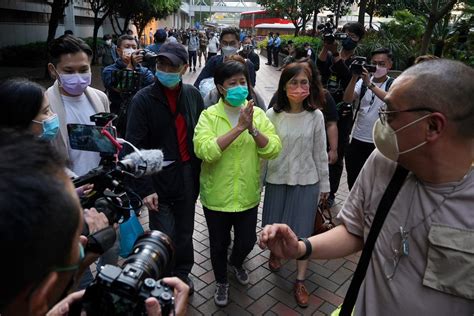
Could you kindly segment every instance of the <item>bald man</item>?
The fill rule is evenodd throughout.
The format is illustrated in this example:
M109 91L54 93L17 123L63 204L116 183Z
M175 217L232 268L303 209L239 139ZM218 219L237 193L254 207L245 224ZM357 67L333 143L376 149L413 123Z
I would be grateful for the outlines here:
M376 148L364 166L338 216L343 224L325 233L300 241L286 225L278 224L265 226L260 236L260 246L269 248L273 253L285 258L302 258L329 259L343 257L361 250L368 235L379 203L398 163L409 172L385 220L375 245L366 275L358 294L354 315L472 315L474 308L474 174L472 170L474 131L474 69L456 61L439 59L424 62L408 69L395 81L385 100L387 107L380 110L380 118L374 126L374 140Z

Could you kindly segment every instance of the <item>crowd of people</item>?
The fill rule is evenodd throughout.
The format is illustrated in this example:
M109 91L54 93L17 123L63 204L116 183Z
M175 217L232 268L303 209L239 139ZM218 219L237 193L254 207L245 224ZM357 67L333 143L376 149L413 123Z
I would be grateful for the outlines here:
M108 111L117 114L118 134L139 149L161 149L167 166L158 173L137 178L129 184L149 211L149 229L162 231L174 240L175 258L163 281L174 288L176 315L185 315L188 296L195 292L191 272L194 262L193 237L195 209L198 196L203 206L209 237L211 263L215 278L214 304L222 308L230 303L228 268L242 286L249 284L249 272L243 263L257 241L257 215L263 187L265 191L259 246L270 249L268 268L276 273L281 267L283 259L297 259L293 295L298 306L307 307L310 299L305 283L309 259L335 259L363 250L370 260L364 282L356 290L355 315L471 314L473 310L474 217L469 216L474 208L474 102L473 69L457 61L423 58L395 79L388 75L394 59L389 49L379 48L371 53L371 65L357 63L355 49L365 34L362 24L350 23L342 28L347 37L340 42L325 42L318 55L306 44L304 54L284 61L276 93L268 104L254 89L260 63L253 39L235 28L222 29L220 36L192 29L188 32L160 29L153 34L153 42L143 50L133 35L121 35L114 44L111 36L104 36L105 45L99 50L105 93L90 87L92 51L85 42L68 33L50 43L48 71L55 82L47 90L27 79L9 79L1 84L0 148L6 154L0 162L0 210L5 220L0 221L0 248L10 256L0 264L4 272L0 282L0 314L5 315L67 315L74 302L82 299L83 291L94 279L88 266L97 261L98 270L106 264L117 265L120 236L104 254L85 252L87 237L82 235L84 221L92 234L112 225L104 215L93 208L83 210L78 199L94 189L89 184L75 189L71 180L99 166L101 159L98 153L71 149L67 130L69 124L90 124L91 115ZM333 205L345 163L350 192L338 215L341 225L312 237L317 206L322 199ZM279 67L280 37L269 34L268 65ZM205 64L193 86L183 82L183 75L202 66L202 56ZM148 315L160 315L160 303L153 297L144 302ZM380 209L385 207L388 214L378 226ZM401 188L393 190L394 174ZM212 87L203 95L203 83ZM233 245L228 258L228 246Z

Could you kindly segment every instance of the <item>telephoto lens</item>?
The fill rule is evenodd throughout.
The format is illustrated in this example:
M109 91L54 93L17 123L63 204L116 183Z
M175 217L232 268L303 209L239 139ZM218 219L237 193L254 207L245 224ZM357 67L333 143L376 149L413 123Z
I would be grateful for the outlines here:
M85 311L88 316L107 316L111 315L124 316L146 315L144 300L150 297L155 297L161 305L162 315L167 315L174 310L174 304L173 289L160 280L167 272L172 263L174 254L174 246L170 238L165 234L159 231L148 231L138 238L131 253L120 267L106 264L98 273L97 277L86 290L80 306L73 306L71 315L80 315L81 311ZM75 314L78 310L79 314Z

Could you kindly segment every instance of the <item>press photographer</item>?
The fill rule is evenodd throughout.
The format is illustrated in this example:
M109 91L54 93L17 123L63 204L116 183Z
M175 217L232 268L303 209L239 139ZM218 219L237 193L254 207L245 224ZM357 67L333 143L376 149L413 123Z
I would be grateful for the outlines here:
M342 33L335 32L333 27L329 24L322 32L323 34L324 44L316 63L320 72L323 85L331 94L339 109L339 119L337 124L338 132L338 145L337 150L338 158L335 164L329 164L329 173L331 190L329 198L329 201L332 206L338 188L343 169L343 161L345 148L349 141L349 136L352 124L352 109L343 106L343 95L345 90L351 79L351 71L348 69L354 60L354 53L358 44L362 39L365 33L363 25L356 23L349 23L343 26Z
M102 73L102 79L111 103L111 112L120 115L116 123L120 135L125 135L126 115L128 104L137 91L144 87L154 83L154 74L147 68L141 65L144 60L145 55L143 50L139 50L135 39L130 35L121 35L117 42L117 52L119 56L115 63L105 68Z
M371 64L367 63L364 57L356 57L356 59L350 67L352 73L352 77L345 91L343 100L348 104L355 104L358 100L358 105L355 111L354 118L354 123L351 141L346 150L346 162L347 180L350 191L359 173L369 156L375 148L372 132L375 123L379 116L379 110L385 108L384 99L394 79L386 75L391 68L393 56L389 49L385 48L379 48L371 53Z

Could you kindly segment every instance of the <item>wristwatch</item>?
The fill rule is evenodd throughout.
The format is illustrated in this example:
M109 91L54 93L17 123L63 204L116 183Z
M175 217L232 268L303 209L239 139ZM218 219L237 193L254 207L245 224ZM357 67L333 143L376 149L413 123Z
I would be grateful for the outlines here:
M257 137L259 134L259 132L257 128L253 127L252 129L248 131L250 135L251 134L253 137Z
M371 81L368 87L368 89L372 89L377 86L372 82Z
M312 250L312 246L310 242L307 238L298 238L298 241L302 241L305 245L305 248L306 246L305 253L300 257L296 259L298 260L307 260L311 256Z

